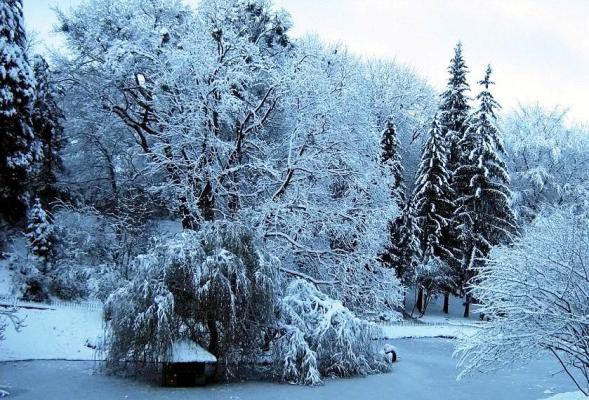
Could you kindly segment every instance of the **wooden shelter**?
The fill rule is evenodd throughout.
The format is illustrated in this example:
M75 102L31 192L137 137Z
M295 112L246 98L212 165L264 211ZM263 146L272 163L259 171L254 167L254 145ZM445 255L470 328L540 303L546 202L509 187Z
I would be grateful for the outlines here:
M170 387L187 387L203 385L207 383L214 377L217 367L217 361L216 357L200 346L192 341L188 340L181 340L173 344L169 359L162 362L162 385Z

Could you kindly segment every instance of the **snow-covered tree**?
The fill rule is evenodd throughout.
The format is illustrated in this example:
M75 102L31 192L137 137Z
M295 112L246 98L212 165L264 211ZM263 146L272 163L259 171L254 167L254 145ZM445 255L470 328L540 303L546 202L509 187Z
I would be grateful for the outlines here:
M400 153L400 145L397 136L395 125L392 120L388 119L381 136L381 163L389 180L386 182L390 188L391 198L402 208L406 201L405 188L403 173L404 169L401 160Z
M567 117L566 112L558 108L546 109L537 104L529 106L523 106L506 117L503 126L506 150L509 154L507 160L512 180L511 188L514 194L514 202L513 207L519 222L523 224L531 222L544 207L571 206L587 209L589 188L589 133L586 126L579 124L566 122Z
M274 365L281 379L291 382L314 385L321 383L322 377L337 376L344 377L386 371L390 366L384 354L378 350L374 339L379 337L379 328L375 325L358 318L338 301L331 299L306 280L296 279L289 284L281 301L279 322L273 343Z
M77 11L61 18L70 51L78 56L66 69L76 76L77 89L119 118L128 136L137 142L130 151L142 156L153 184L148 190L167 198L186 228L197 228L202 221L227 218L254 226L282 262L286 276L304 276L322 282L322 289L352 309L391 310L400 298L399 285L392 272L381 267L375 257L384 248L386 223L396 216L395 204L386 201L389 195L378 159L380 128L376 128L365 89L371 85L361 62L339 48L328 48L312 39L300 39L294 46L288 37L289 17L264 1L247 2L223 0L203 2L193 11L177 2L156 2L92 0Z
M586 215L576 215L568 209L558 209L548 213L540 214L514 243L494 248L491 252L490 261L480 267L477 281L472 288L472 293L481 303L481 311L489 320L485 327L466 337L460 342L457 350L460 357L461 375L474 372L498 370L512 364L524 364L548 351L557 359L566 373L585 394L589 395L589 282L587 262L589 258L589 221Z
M421 233L416 219L415 212L412 201L409 201L401 213L391 224L389 228L390 232L390 241L386 249L380 257L383 263L389 268L394 269L397 276L401 282L405 287L409 287L415 284L417 279L416 273L418 265L422 260L421 245L419 238Z
M399 64L394 62L375 59L367 61L364 69L369 83L363 90L368 99L368 103L375 129L381 129L389 119L394 121L396 136L399 143L399 154L402 159L404 174L404 180L408 188L408 194L413 190L412 186L420 158L420 145L424 140L425 134L438 107L437 95L431 86L409 66Z
M54 231L52 222L50 217L44 208L39 198L36 198L34 203L29 212L27 228L27 234L26 234L33 257L41 264L41 273L47 273L53 256L54 236Z
M425 285L431 290L443 291L447 292L456 290L448 284L453 281L453 276L438 276L434 278L435 273L442 273L447 274L456 263L455 255L456 251L451 240L453 227L452 223L453 213L456 207L453 200L455 195L450 183L451 173L448 168L448 151L436 117L432 123L428 139L423 148L420 166L417 174L413 198L416 222L419 230L419 239L422 257L421 262L424 266L438 266L434 268L425 268L422 283L418 281L420 292ZM447 304L446 300L444 309L447 313ZM445 283L444 285L433 285L434 281L438 284ZM444 263L448 268L439 267ZM420 293L418 300L423 297Z
M515 217L511 208L511 193L509 189L509 175L501 154L503 149L500 132L497 126L495 111L499 106L488 89L494 83L489 79L492 71L489 65L486 71L484 79L478 83L484 87L478 96L479 106L469 119L467 132L459 143L463 157L459 166L455 172L453 181L457 196L458 207L455 215L462 251L461 269L459 279L463 285L476 275L476 271L484 264L486 258L493 246L509 241L516 230ZM465 304L465 316L468 316L470 299L467 292Z
M33 130L41 145L42 153L39 167L33 184L35 193L41 200L46 207L58 197L57 178L57 173L62 170L63 164L60 152L64 146L63 127L63 114L58 104L58 95L54 84L51 80L51 72L47 63L43 57L35 55L33 68L36 84L36 99L32 119Z
M35 100L35 79L29 63L25 48L26 42L23 17L22 0L5 0L0 3L0 185L0 209L3 217L12 222L19 221L25 214L27 206L27 199L25 191L27 180L33 163L40 156L40 149L33 132L31 119Z
M470 89L466 79L468 68L465 63L462 52L462 43L459 41L454 50L454 56L451 60L448 70L450 77L445 90L441 95L439 111L439 122L442 135L447 142L448 156L448 163L450 171L454 171L457 167L460 160L460 148L459 143L463 137L468 125L467 120L470 111L469 100L467 93Z
M124 367L130 362L160 361L168 355L175 341L189 339L207 348L226 368L225 373L230 373L232 367L239 368L239 360L251 360L261 351L264 331L273 324L277 283L278 261L268 254L251 230L234 223L217 221L203 224L199 231L185 230L169 240L156 241L148 253L137 258L137 271L132 281L111 295L106 303L104 316L107 323L106 352L107 361L111 367Z

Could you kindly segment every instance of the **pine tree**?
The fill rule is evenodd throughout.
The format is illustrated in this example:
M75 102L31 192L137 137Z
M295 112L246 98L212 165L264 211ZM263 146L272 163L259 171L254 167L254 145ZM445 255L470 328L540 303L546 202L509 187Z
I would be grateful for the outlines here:
M397 136L395 124L388 118L381 136L381 163L386 170L391 179L389 184L391 192L391 196L402 209L405 204L405 189L403 174L404 169L402 165L399 152L400 146Z
M420 249L412 205L407 200L405 194L405 186L403 176L403 167L401 163L399 152L400 147L395 126L391 119L387 119L381 138L381 150L380 161L389 180L390 197L402 211L398 217L389 223L389 244L381 256L381 261L389 267L395 270L397 276L405 286L414 284L417 265L420 259Z
M42 146L42 155L41 164L35 180L35 192L46 207L58 197L59 191L56 186L57 178L57 172L63 168L63 164L60 153L64 143L63 130L63 114L57 102L57 94L55 88L51 83L49 66L43 57L37 55L34 60L34 72L36 83L36 98L32 120L34 130Z
M390 236L390 242L385 252L382 257L382 261L389 267L394 269L397 276L402 283L406 286L410 286L415 284L417 267L422 258L419 238L420 234L415 215L412 203L409 201L405 206L401 213L389 226Z
M52 255L53 239L53 226L50 217L44 209L39 198L36 198L35 202L29 213L27 229L27 236L33 256L41 263L42 267L41 272L46 273Z
M470 89L465 77L469 70L464 61L462 53L462 45L459 41L454 50L455 54L450 63L448 70L450 74L446 90L441 94L440 117L440 126L444 139L446 140L449 151L448 158L448 166L450 171L454 171L460 160L459 148L458 144L467 129L467 120L470 108L468 102L468 98L466 94Z
M453 290L450 284L453 280L452 274L449 267L456 263L452 242L448 240L452 227L452 218L455 207L453 200L454 194L450 184L451 174L447 166L447 153L444 140L436 116L433 122L429 133L429 137L423 148L421 160L416 179L416 184L413 195L416 219L420 234L421 252L423 256L421 261L422 265L432 267L422 270L423 278L419 288L427 287L431 290L444 290L446 293ZM447 301L443 309L447 312ZM418 300L422 299L423 295L419 295ZM435 276L441 273L445 276Z
M421 162L418 170L413 197L415 202L416 215L421 232L422 251L425 258L435 257L446 260L454 256L444 241L443 236L450 225L453 211L455 206L452 199L454 194L450 184L450 172L447 167L447 155L442 135L436 117L430 130L429 137L423 148Z
M35 97L35 80L27 58L25 47L26 39L23 20L22 0L3 0L0 4L0 209L5 218L12 222L16 222L24 216L26 208L25 184L34 161L38 158L40 151L39 146L34 136L31 119Z
M493 83L490 79L492 68L488 66L483 80L478 83L484 87L477 97L480 106L469 118L469 127L459 144L463 155L462 163L457 169L454 176L454 182L459 194L456 216L459 239L462 244L461 281L463 285L475 276L478 268L483 265L492 247L498 244L507 242L516 231L515 217L510 205L509 177L505 162L500 158L503 151L500 132L497 126L495 110L500 107L488 89ZM467 292L464 317L468 317L470 298Z

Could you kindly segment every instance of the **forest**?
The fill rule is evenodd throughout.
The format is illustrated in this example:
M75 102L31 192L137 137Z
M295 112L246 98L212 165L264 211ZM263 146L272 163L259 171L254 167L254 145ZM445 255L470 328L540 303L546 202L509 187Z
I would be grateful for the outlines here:
M319 386L329 379L383 373L396 368L382 345L383 327L421 319L429 313L456 314L481 328L455 341L459 377L526 363L540 354L548 354L578 393L589 396L589 125L570 119L565 108L526 103L505 112L494 95L494 66L470 71L467 50L460 42L448 50L447 86L440 92L410 67L394 61L360 57L341 44L328 44L315 35L292 36L293 19L269 0L201 0L195 7L178 0L86 0L73 9L55 10L64 46L48 55L36 54L25 26L22 0L0 0L0 267L8 278L12 304L0 302L0 340L11 331L26 331L28 322L18 304L101 303L103 332L96 349L107 374L151 376L159 363L173 355L175 343L190 341L217 359L216 382L234 382L245 379Z

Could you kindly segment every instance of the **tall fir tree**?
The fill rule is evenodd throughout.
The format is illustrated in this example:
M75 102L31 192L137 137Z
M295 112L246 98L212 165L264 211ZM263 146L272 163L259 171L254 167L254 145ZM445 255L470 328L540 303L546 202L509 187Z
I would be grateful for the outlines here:
M442 135L446 141L449 150L448 157L448 166L450 171L454 171L457 167L460 160L459 143L467 129L467 121L470 109L467 93L470 89L466 79L468 68L465 63L462 52L462 45L459 41L454 50L454 56L451 60L448 70L450 77L447 84L446 90L441 94L440 115L440 126Z
M32 120L34 131L41 144L42 152L40 164L34 180L34 191L46 208L59 196L59 190L56 185L58 172L64 168L60 152L64 146L63 123L63 114L58 104L58 94L56 88L52 82L49 66L43 57L36 55L33 68L36 82L36 98Z
M13 223L17 222L23 218L26 212L27 200L25 189L27 180L33 164L40 154L40 146L35 137L32 126L32 116L35 99L35 80L25 51L26 39L23 18L22 0L2 0L0 4L0 212L5 219Z
M425 272L420 288L426 287L445 293L444 312L448 310L448 292L456 290L450 284L455 281L450 267L457 263L452 241L448 240L451 235L453 213L455 209L454 199L455 195L450 183L451 174L447 165L447 150L436 116L433 120L428 139L423 148L420 165L417 173L415 187L413 195L416 219L420 234L421 252L423 256L421 264L425 266L435 266L435 268L429 268L422 270ZM419 294L417 300L421 300L423 296Z
M36 260L40 263L40 272L47 273L53 253L53 245L54 239L53 226L50 217L45 210L39 198L36 199L29 212L27 228L27 237L32 254Z
M385 123L381 136L381 148L380 161L386 175L391 201L395 202L401 211L400 215L388 224L389 244L381 255L381 261L390 268L394 269L398 278L407 286L414 282L415 271L420 258L420 250L412 206L406 199L403 169L399 153L400 145L397 137L396 128L390 117Z
M463 155L462 162L455 172L454 185L459 195L456 215L457 227L462 248L461 274L460 278L463 285L475 276L478 269L485 261L492 247L499 244L507 242L516 231L515 217L510 205L509 177L506 165L502 158L503 149L500 130L498 129L495 111L500 107L493 97L489 89L493 83L490 78L492 69L488 66L483 80L478 82L483 88L477 98L479 105L476 111L469 117L468 128L459 144ZM470 301L469 294L465 292L466 298L464 316L468 318Z
M381 163L390 177L389 186L390 186L391 196L396 202L401 209L405 206L406 200L406 189L403 176L404 169L401 162L400 151L400 145L398 139L395 125L392 120L388 119L385 124L385 127L381 136Z
M422 259L420 242L419 241L420 232L418 227L412 202L408 201L398 217L389 224L389 234L390 240L386 250L380 258L386 265L395 270L395 272L400 281L407 287L412 286L416 283L416 273L418 266Z

